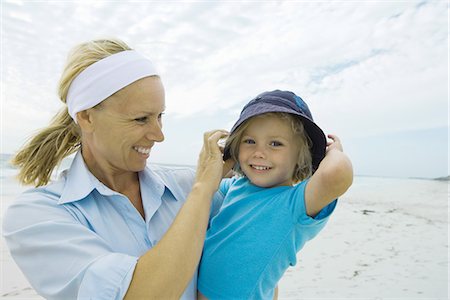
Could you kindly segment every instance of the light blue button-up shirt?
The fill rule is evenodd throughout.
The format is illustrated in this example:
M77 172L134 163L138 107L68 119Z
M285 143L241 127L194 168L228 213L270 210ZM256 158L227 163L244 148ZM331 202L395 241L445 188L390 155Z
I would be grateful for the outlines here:
M54 183L24 192L8 209L4 217L3 232L12 256L33 287L39 294L48 299L122 299L128 289L138 258L155 245L163 236L173 221L191 189L194 178L194 171L189 168L171 168L157 167L147 168L139 174L141 193L145 215L145 220L126 197L108 188L89 172L79 151L68 171L64 171L60 179ZM196 273L183 295L182 299L196 299Z

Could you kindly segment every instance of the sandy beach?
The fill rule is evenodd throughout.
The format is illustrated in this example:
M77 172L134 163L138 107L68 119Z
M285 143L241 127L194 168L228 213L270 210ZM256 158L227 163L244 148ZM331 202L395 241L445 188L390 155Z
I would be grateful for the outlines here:
M356 177L353 186L340 200L335 212L325 229L298 254L298 262L296 266L289 269L279 284L279 299L448 299L449 265L448 232L448 217L449 181ZM1 247L1 284L0 299L41 299L30 286L11 258L2 238ZM3 188L2 195L2 213L15 197Z
M355 183L341 200L333 216L322 233L299 253L299 262L295 267L288 270L280 284L280 299L448 299L448 211L448 182L424 180L366 178L355 178Z

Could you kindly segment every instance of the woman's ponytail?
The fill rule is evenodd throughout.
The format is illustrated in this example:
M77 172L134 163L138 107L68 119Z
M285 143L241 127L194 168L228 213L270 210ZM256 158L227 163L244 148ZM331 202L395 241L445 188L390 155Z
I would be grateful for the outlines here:
M77 151L80 144L81 137L80 136L79 129L68 113L66 106L56 115L48 126L42 129L33 136L28 142L15 156L12 160L12 164L20 168L18 178L21 183L26 184L32 184L36 186L44 185L48 183L52 172L57 165L67 156Z
M41 130L34 135L13 158L11 162L13 165L19 167L19 181L24 184L33 184L37 187L47 184L55 167L67 156L75 152L79 149L81 141L81 134L79 126L74 122L68 113L67 105L64 105L64 108L54 117L49 126ZM100 39L81 44L73 48L68 58L58 86L58 93L61 101L65 104L68 91L71 83L80 73L90 65L108 56L122 51L131 50L129 46L121 40L115 39Z

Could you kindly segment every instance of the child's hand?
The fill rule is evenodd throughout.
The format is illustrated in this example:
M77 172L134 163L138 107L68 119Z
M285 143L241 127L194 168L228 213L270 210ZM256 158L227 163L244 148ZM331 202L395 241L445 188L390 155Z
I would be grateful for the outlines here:
M320 163L319 167L311 177L305 189L305 197L306 211L309 216L314 217L327 205L340 196L345 193L352 183L353 179L353 170L351 162L344 152L340 139L335 135L329 134L328 137L331 141L327 143L326 155Z
M328 134L327 136L333 141L327 141L327 147L326 152L328 152L331 150L337 150L343 152L343 148L340 140L337 136L332 134Z

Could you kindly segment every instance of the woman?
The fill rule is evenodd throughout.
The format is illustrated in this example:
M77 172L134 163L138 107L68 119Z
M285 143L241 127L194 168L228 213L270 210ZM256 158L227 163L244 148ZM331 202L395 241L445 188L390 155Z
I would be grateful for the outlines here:
M9 207L4 217L3 232L12 256L35 290L47 299L173 299L177 298L194 299L196 294L196 271L201 253L213 195L222 177L231 168L232 162L224 164L217 141L227 134L222 131L213 131L205 134L196 174L187 169L148 168L145 163L155 142L163 142L161 117L165 108L164 90L161 80L151 62L119 40L96 40L79 45L71 53L59 83L59 97L66 105L49 126L34 136L13 159L13 163L20 168L19 179L23 183L37 186L23 194ZM70 168L55 183L49 183L50 176L56 165L65 157L75 152L75 157Z

